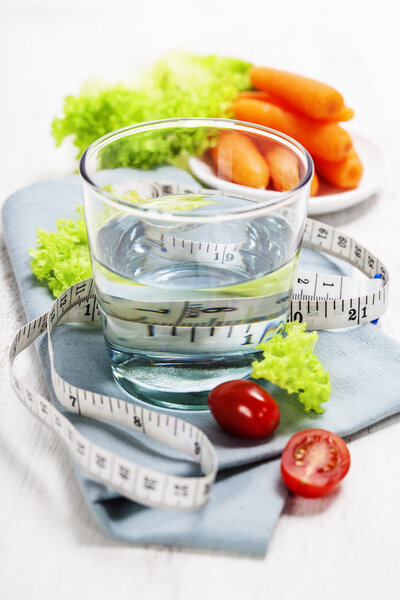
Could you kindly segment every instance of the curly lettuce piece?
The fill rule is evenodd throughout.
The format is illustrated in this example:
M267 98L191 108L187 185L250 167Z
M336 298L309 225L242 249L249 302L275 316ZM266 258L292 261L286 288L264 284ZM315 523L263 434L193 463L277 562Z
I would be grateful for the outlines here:
M50 232L38 228L36 249L30 249L29 255L33 257L31 264L32 272L41 281L45 281L55 297L59 296L63 291L71 285L92 276L88 243L84 217L82 216L76 220L59 219L56 223L58 231ZM79 206L77 210L78 214L83 215L83 207Z
M329 374L314 354L314 349L318 336L316 332L306 332L306 324L295 321L286 324L283 332L277 334L268 341L257 346L263 352L264 360L252 362L253 370L251 374L253 378L264 378L279 387L287 390L288 394L297 393L299 401L303 404L305 412L313 411L317 413L325 412L321 405L328 401L331 393Z
M76 220L59 219L56 223L57 231L51 233L38 227L36 249L30 249L28 254L32 257L31 264L31 269L34 275L41 281L45 281L56 298L71 285L92 276L89 248L84 217L82 216ZM117 195L126 202L145 205L157 209L189 211L201 206L214 203L212 201L205 199L200 196L169 197L165 203L158 198L143 200L134 189L126 193ZM115 218L118 214L112 207L105 207L99 222L99 226L111 217ZM113 185L103 186L105 190L114 193ZM83 216L83 207L78 205L77 213Z
M251 87L248 75L251 64L240 59L184 54L170 54L158 63L145 75L141 84L134 89L120 83L108 87L86 84L78 96L68 95L64 101L64 115L52 122L52 133L58 146L67 137L72 135L78 151L77 158L94 141L110 131L135 123L151 120L178 117L231 117L230 108L231 102L238 92ZM101 159L103 168L122 167L126 166L147 169L166 163L176 164L177 159L203 153L210 145L210 131L181 128L166 136L164 132L154 131L104 148Z

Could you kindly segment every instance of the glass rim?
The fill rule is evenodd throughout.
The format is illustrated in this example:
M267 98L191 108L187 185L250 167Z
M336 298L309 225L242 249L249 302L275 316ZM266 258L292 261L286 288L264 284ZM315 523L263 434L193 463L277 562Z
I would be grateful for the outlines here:
M294 201L299 191L306 186L313 176L314 168L312 159L308 151L298 142L292 138L276 130L258 124L237 120L220 118L182 117L149 121L134 124L110 132L93 142L82 154L79 164L79 172L83 182L87 184L95 194L108 204L140 218L156 220L160 222L203 223L229 221L248 218L252 218L289 205ZM114 142L127 137L133 133L165 129L178 125L189 128L198 127L212 127L247 133L261 132L265 137L284 144L288 148L295 151L298 157L302 157L306 166L306 174L295 188L286 192L281 192L275 200L270 198L257 203L253 198L242 193L227 192L204 188L199 189L202 195L209 193L219 193L236 198L246 198L253 201L252 207L237 207L220 214L208 215L196 215L182 214L182 211L162 210L126 202L120 198L98 186L88 174L87 161L103 148ZM173 195L179 197L180 193Z

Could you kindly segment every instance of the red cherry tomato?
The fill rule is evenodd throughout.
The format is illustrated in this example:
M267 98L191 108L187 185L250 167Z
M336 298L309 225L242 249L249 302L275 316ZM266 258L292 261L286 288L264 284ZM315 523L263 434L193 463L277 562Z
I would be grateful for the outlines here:
M315 498L327 495L332 492L348 472L350 465L350 455L346 443L337 435L328 431L320 429L309 429L296 433L291 437L282 454L281 467L282 478L289 490L298 495L310 498Z
M232 435L243 438L256 439L267 437L274 432L280 422L280 413L278 405L272 396L259 385L247 380L233 380L220 384L209 393L208 402L211 412L218 424L227 432Z

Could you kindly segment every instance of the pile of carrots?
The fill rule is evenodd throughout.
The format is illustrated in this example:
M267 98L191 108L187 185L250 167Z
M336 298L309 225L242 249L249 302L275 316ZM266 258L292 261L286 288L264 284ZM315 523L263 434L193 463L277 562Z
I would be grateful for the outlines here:
M353 110L346 106L342 95L332 87L324 83L298 75L270 68L253 66L250 71L250 79L255 91L240 92L231 107L237 119L266 126L281 132L299 141L311 154L316 170L311 187L311 196L317 193L319 184L318 175L334 186L345 189L356 188L363 174L362 164L355 150L349 133L340 126L338 122L350 120L354 115ZM216 147L210 151L220 175L240 184L263 189L270 187L278 191L287 191L299 184L299 167L296 156L283 146L275 144L263 148L247 135L225 132L220 135Z

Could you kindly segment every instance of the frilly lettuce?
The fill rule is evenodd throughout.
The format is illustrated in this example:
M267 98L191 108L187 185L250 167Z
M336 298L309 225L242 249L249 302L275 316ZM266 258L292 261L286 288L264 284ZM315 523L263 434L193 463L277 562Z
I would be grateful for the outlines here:
M252 378L264 378L279 387L287 390L289 394L298 393L298 399L304 406L305 412L314 411L321 414L324 410L320 404L327 402L330 396L331 388L329 377L329 373L324 370L323 366L313 352L318 336L316 332L306 332L306 324L295 321L286 324L284 332L277 334L267 342L260 344L257 348L263 351L264 360L252 362Z
M32 256L31 266L33 274L41 281L45 281L56 297L60 295L66 288L75 283L92 276L92 272L84 217L82 215L77 221L64 219L59 219L56 224L58 231L54 232L48 232L39 228L37 232L37 248L29 251L30 256ZM77 208L78 214L83 215L83 206Z
M84 217L82 216L75 221L71 219L59 219L56 223L57 231L48 231L38 228L37 233L36 249L30 248L29 255L33 257L31 261L31 268L34 275L41 281L45 281L56 298L68 287L82 280L92 276L88 241ZM142 199L134 189L122 194L116 194L113 186L105 184L104 189L112 193L126 202L139 205L141 204L159 210L166 210L189 211L208 204L213 204L212 200L208 200L200 196L169 196L165 202L158 198ZM116 215L116 211L106 206L101 217L101 223ZM77 211L79 215L83 215L83 206L78 206Z
M76 220L60 219L56 221L57 231L51 232L38 228L36 249L30 249L29 255L33 257L31 264L32 271L39 280L46 282L56 298L71 285L92 276L91 263L84 217L82 216ZM214 202L200 196L170 197L164 202L158 198L142 200L134 189L124 194L116 195L125 201L158 209L189 211ZM108 211L107 206L102 215L103 222L109 218L117 216L115 210ZM114 193L114 186L103 186L105 190ZM83 206L78 206L77 211L79 215L83 215Z
M228 117L230 104L238 91L250 88L248 73L251 64L240 59L180 54L170 54L145 74L139 86L132 87L122 84L101 87L97 84L86 84L78 96L68 95L64 101L64 117L53 119L52 132L58 146L67 136L72 135L80 156L87 146L103 135L113 130L136 123L151 120L178 117ZM210 145L207 131L185 130L181 129L167 136L162 132L150 132L137 138L110 146L102 153L102 166L109 168L116 166L130 166L146 169L193 154L200 154Z

